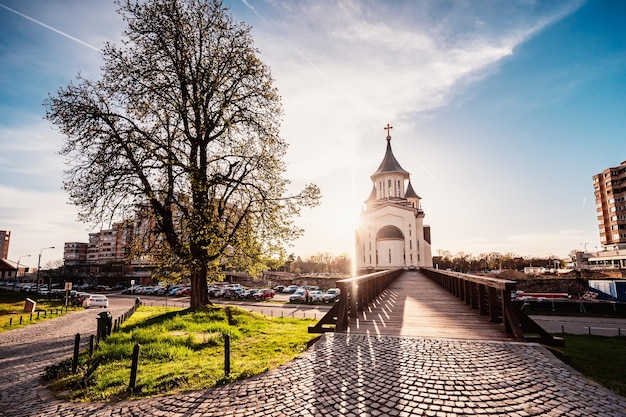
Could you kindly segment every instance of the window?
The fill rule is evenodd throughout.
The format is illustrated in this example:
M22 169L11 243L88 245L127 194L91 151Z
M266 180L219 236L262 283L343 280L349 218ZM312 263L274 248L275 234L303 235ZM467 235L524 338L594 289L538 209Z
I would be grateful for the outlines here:
M412 248L412 240L409 240L409 244L411 250Z
M389 264L391 264L391 250L390 248L388 252L389 258Z

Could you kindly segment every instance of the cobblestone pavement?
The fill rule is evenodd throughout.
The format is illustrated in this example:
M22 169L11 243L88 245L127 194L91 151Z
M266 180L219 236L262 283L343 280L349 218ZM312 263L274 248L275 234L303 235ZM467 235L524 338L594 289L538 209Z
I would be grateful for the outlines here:
M0 416L164 416L171 417L234 416L461 416L468 415L491 416L626 416L626 399L588 380L568 366L561 363L542 347L535 344L468 340L334 334L325 334L313 348L285 366L250 379L212 389L156 398L112 403L70 403L54 399L39 382L38 374L54 355L64 358L70 355L65 347L77 331L83 332L78 316L55 320L17 331L0 334L1 375Z
M81 333L81 349L87 348L90 335L95 335L97 326L96 316L103 310L95 309L69 313L58 318L31 325L18 329L0 333L0 416L10 415L29 416L33 411L28 408L31 404L35 408L43 406L39 397L39 391L44 390L41 386L40 378L46 366L57 364L63 360L72 357L75 337L77 333ZM128 306L108 309L114 318L119 316L128 310Z

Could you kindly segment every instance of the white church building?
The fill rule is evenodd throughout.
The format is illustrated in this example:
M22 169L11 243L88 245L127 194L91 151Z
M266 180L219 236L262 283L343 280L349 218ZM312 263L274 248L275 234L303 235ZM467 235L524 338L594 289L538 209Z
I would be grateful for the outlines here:
M421 200L412 187L409 173L401 167L392 152L390 130L393 126L387 125L387 145L384 157L379 167L370 177L373 183L372 193L365 202L366 206L361 213L355 240L356 273L360 274L389 269L416 269L420 267L432 267L430 226L422 224L425 216L421 206Z

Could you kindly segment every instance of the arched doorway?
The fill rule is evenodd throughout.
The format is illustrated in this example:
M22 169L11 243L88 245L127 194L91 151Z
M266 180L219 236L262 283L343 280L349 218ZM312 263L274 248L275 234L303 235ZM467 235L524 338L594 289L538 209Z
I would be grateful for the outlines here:
M405 268L404 235L398 227L391 225L386 225L377 231L376 238L377 267L392 268Z

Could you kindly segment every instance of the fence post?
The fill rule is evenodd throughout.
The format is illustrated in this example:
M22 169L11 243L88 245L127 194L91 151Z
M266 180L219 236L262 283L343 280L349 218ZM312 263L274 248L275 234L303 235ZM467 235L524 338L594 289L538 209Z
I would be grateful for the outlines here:
M136 384L137 372L138 364L140 349L140 344L135 344L133 351L130 380L129 387L131 394L135 388Z
M89 346L89 356L91 357L93 356L94 344L94 335L90 335Z
M225 341L224 350L224 369L225 377L228 377L230 373L230 346L231 336L228 334L224 334L224 343Z
M77 333L75 336L74 349L74 353L72 367L72 372L74 375L77 371L79 353L80 343L80 333Z

